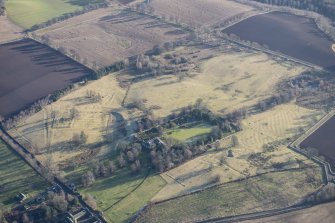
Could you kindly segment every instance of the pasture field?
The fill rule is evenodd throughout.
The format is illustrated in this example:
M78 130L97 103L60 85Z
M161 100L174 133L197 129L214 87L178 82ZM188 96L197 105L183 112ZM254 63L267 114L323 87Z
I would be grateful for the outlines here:
M1 141L0 142L0 210L4 211L11 207L15 202L14 198L19 193L23 193L32 196L46 188L48 186L46 181L41 177L27 164L16 154Z
M122 60L132 56L140 54L152 49L155 45L177 40L183 39L185 35L184 31L171 25L168 25L150 17L132 12L124 11L119 11L109 8L93 11L73 18L36 32L40 36L48 38L51 44L57 48L61 47L79 57L79 59L89 66L106 66Z
M154 8L155 12L154 13L161 16L172 17L178 20L183 23L193 26L211 26L219 24L225 20L234 16L252 11L254 9L252 7L240 4L233 1L225 0L210 0L206 1L198 0L171 0L167 1L163 0L150 0L150 6Z
M159 107L152 112L158 117L164 117L182 108L194 103L198 98L202 99L211 111L224 113L252 105L274 93L275 85L282 80L300 74L305 68L286 63L279 62L262 53L232 52L225 53L216 53L214 57L201 62L199 71L193 72L187 77L181 81L174 75L166 75L159 77L145 80L134 83L131 87L127 98L126 103L130 103L133 98L139 97L143 99L147 108L154 107Z
M242 131L238 132L234 134L238 141L238 145L233 145L232 136L221 139L221 151L211 151L160 175L169 183L155 196L153 200L162 200L183 194L215 184L228 182L234 180L267 172L301 167L302 166L316 166L313 162L287 148L287 145L300 135L303 131L308 129L316 123L322 116L322 112L301 108L292 103L278 106L268 111L247 117L242 123ZM232 150L234 157L228 157L226 152L230 149ZM220 181L214 181L219 175Z
M1 26L0 33L0 43L2 42L6 42L11 40L21 38L22 36L21 32L22 30L22 29L14 24L4 16L0 16L0 28Z
M211 126L204 124L202 124L200 123L190 127L179 127L172 129L168 129L170 130L166 131L165 135L167 138L171 138L175 139L179 141L185 141L189 140L194 137L201 135L207 134L211 132Z
M71 2L88 2L83 0L77 1L55 0L8 0L6 2L7 16L15 23L23 28L30 28L34 25L42 23L47 21L53 18L58 17L66 13L77 11L82 9L82 6L74 4L71 4Z
M210 218L229 216L279 208L286 207L297 203L307 195L317 189L322 183L320 167L310 167L296 170L290 170L283 172L269 173L249 178L241 181L224 184L196 193L188 195L153 205L148 208L136 222L144 222L148 223L153 222L193 222ZM307 179L309 183L306 183Z
M88 193L94 196L98 201L98 207L108 218L112 222L124 223L129 222L130 218L140 209L149 202L152 197L165 185L165 181L158 175L154 175L150 174L147 176L146 170L136 176L132 176L130 172L123 170L113 177L97 181L92 187L80 191L84 194Z
M114 116L110 111L122 112L121 103L125 93L125 89L120 88L114 75L109 75L98 80L90 82L86 85L71 92L55 102L47 106L41 111L31 116L23 122L18 125L16 129L12 129L10 133L18 139L23 145L39 150L37 157L41 160L45 160L47 156L51 156L54 162L65 167L68 163L77 164L85 163L89 157L91 158L95 155L108 153L112 147L113 143L109 145L101 144L107 140L112 141L117 137L117 131L119 123L118 117ZM72 139L74 134L79 134L83 131L88 136L87 141L85 146L73 146ZM101 96L101 100L97 102L93 101L88 95L88 91ZM76 118L71 118L70 110L76 109Z
M1 80L0 85L0 115L4 116L8 116L24 108L37 100L55 92L56 91L67 87L85 76L89 75L91 71L85 67L54 50L48 47L30 39L24 39L0 45L0 76Z
M316 223L314 222L323 223L327 223L332 222L335 216L334 213L335 204L333 201L332 203L328 203L319 205L306 209L292 212L271 217L264 218L255 220L243 221L243 223L288 223L286 222L293 223L302 223L300 222L309 223Z

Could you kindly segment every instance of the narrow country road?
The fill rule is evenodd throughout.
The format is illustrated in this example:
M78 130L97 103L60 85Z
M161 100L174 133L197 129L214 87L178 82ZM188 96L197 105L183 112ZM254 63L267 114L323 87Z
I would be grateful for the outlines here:
M45 169L45 167L43 167L42 163L37 160L33 154L29 152L29 150L24 147L20 144L5 131L1 125L0 130L0 137L16 154L20 156L20 158L26 162L30 167L47 181L52 184L56 183L59 184L63 191L77 198L82 207L86 208L92 213L98 217L102 223L108 223L104 218L99 212L94 210L84 201L82 197L78 192L74 191L68 187L65 183L55 176L53 176L50 178L46 178L43 174L41 170ZM31 160L36 162L36 163L39 168L38 168L30 163L32 162L28 160L27 157L31 157Z

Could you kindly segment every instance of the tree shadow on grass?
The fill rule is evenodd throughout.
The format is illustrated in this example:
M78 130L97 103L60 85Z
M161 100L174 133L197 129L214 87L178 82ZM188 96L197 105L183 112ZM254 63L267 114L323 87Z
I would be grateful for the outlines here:
M203 169L191 172L192 173L189 173L176 177L175 180L180 181L185 181L191 179L195 177L198 177L211 171L212 169L213 168L209 166L208 168Z
M104 190L109 189L113 187L119 186L124 184L128 184L134 181L136 181L145 177L146 175L146 171L141 171L141 173L137 175L133 175L130 170L126 167L125 168L120 170L113 176L108 177L103 179L99 179L94 185L87 190L89 192L95 192ZM130 188L134 187L134 185L131 185L127 187Z
M106 1L104 0L69 0L66 2L72 5L79 6L85 7L83 6L85 6L97 4L103 3Z
M87 68L86 68L73 60L69 58L47 46L41 44L30 39L25 39L6 44L3 46L9 48L10 51L17 51L25 55L30 58L30 60L36 64L50 69L54 68L55 70L52 72L69 72L67 71L76 72L82 72L84 75L87 71Z
M134 13L122 12L121 13L114 15L105 16L100 19L100 22L106 22L111 24L115 24L124 23L135 21L141 19L141 16Z
M89 188L85 189L84 193L97 193L114 187L118 187L122 186L122 192L125 192L116 194L118 189L117 188L111 202L113 203L106 204L102 207L100 207L104 212L109 210L113 208L117 204L127 197L139 188L151 173L150 169L146 169L142 170L139 174L135 175L131 173L131 171L127 168L118 171L114 176L108 177L104 179L98 180L94 185Z

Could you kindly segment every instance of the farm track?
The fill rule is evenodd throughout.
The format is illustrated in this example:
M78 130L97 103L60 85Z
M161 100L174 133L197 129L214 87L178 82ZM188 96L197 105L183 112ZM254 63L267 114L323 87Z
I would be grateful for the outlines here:
M177 183L183 187L187 186L186 185L180 182L178 182L180 181L169 174L166 174L166 176L167 176Z
M18 130L15 126L13 129L13 130L17 136L21 138L26 142L32 147L32 142L26 137L22 134Z
M280 209L276 209L272 210L259 212L229 217L216 218L214 219L199 221L194 222L196 223L228 223L245 221L250 220L261 219L259 218L269 217L277 215L283 214L300 210L312 207L311 205L305 205L303 206L294 206Z
M135 188L130 191L130 192L120 199L112 204L112 205L103 210L105 212L109 210L117 204L121 202L125 199L131 194L139 188L145 181L149 175L150 174L150 170L149 169L143 180L137 185L136 186Z

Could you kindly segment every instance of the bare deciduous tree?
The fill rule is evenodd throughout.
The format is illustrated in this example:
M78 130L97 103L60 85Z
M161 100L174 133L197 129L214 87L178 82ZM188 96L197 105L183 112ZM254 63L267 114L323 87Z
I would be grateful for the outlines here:
M88 204L92 209L96 210L97 208L97 204L95 199L91 194L87 194L86 197L86 199L85 199Z
M92 185L95 181L95 177L93 173L91 172L93 171L88 171L87 173L83 175L81 181L84 187L86 187Z
M126 163L126 161L122 153L120 156L118 156L117 160L118 158L118 163L120 167L121 168L125 167Z

